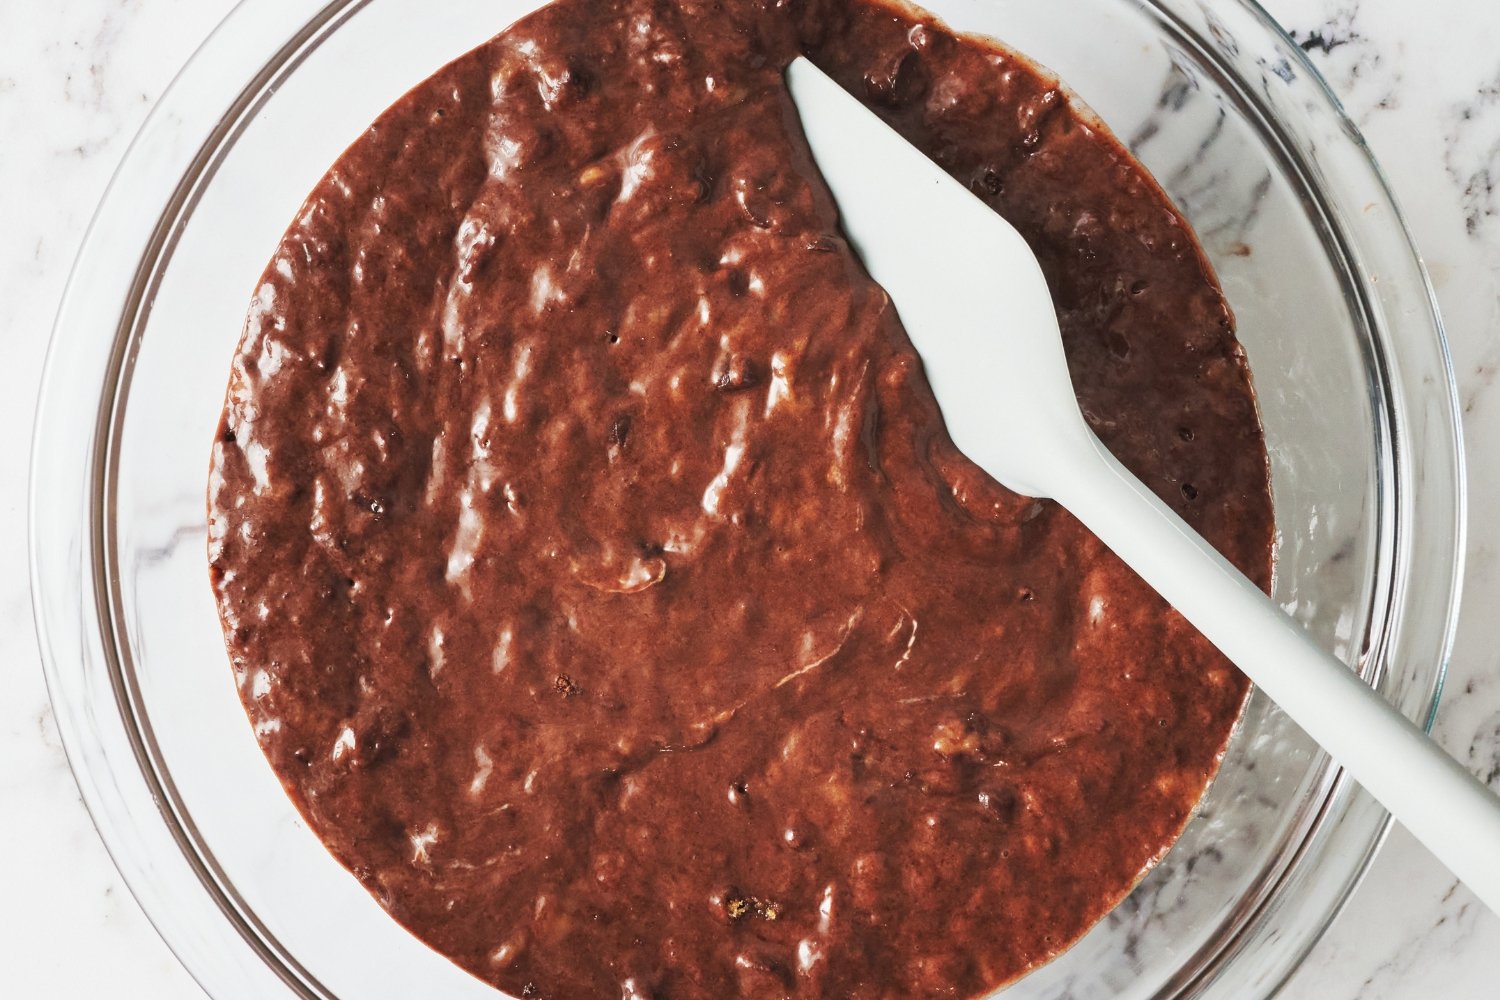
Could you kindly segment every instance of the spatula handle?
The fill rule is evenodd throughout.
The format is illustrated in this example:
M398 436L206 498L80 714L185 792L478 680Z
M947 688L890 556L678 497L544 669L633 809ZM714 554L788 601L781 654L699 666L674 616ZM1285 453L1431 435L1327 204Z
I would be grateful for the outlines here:
M1056 483L1051 494L1113 550L1269 696L1494 911L1500 914L1500 799L1337 659L1315 646L1305 631L1095 441L1097 461L1080 461Z

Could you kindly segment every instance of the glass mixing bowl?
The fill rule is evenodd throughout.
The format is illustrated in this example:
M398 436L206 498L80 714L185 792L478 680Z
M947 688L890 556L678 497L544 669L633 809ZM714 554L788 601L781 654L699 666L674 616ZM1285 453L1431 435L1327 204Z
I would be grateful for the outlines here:
M40 407L32 470L32 570L39 626L56 716L85 800L123 876L172 948L215 1000L291 996L325 998L495 997L496 993L439 957L389 919L303 825L259 751L234 690L205 570L205 472L232 352L254 282L305 194L347 144L404 90L536 5L520 0L340 0L329 4L244 0L204 45L152 113L115 177L84 245L57 322ZM1275 599L1418 723L1431 722L1457 604L1464 515L1456 402L1441 330L1423 270L1385 184L1356 132L1297 47L1249 0L934 0L927 4L956 28L993 34L1052 68L1138 153L1194 224L1233 304L1256 380L1272 463L1279 546ZM1265 997L1276 991L1338 911L1383 837L1389 818L1261 695L1252 698L1218 776L1179 843L1122 905L1066 954L1003 992L1007 998Z

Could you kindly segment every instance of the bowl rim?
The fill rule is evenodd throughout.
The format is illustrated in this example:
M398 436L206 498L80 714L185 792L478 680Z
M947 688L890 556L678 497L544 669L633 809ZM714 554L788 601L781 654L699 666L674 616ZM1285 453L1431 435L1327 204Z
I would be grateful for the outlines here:
M118 457L113 429L124 410L141 322L149 312L158 264L223 157L285 75L292 73L321 41L374 0L338 0L273 8L262 0L239 0L175 75L126 149L90 222L62 294L42 375L32 438L27 519L34 622L50 697L71 769L101 841L153 927L205 991L218 997L223 970L234 969L256 988L278 982L300 996L334 999L244 905L203 844L194 842L191 819L179 808L169 775L157 765L150 729L139 717L131 672L119 669L122 650L115 630L118 574L110 559L113 516L107 482ZM1278 40L1295 70L1335 117L1378 194L1389 204L1403 260L1410 260L1442 374L1443 454L1452 481L1452 558L1435 669L1418 723L1430 731L1439 703L1458 620L1466 546L1467 482L1456 380L1438 303L1409 225L1379 165L1333 91L1301 48L1255 0L1209 0L1247 15ZM171 914L138 858L142 845L118 826L120 816L138 816L123 803L149 797L199 892L208 892L253 955L217 956L184 927L191 915ZM154 188L166 190L165 208L122 209L120 193L141 184L159 164L177 102L211 70L238 82L236 60L224 58L238 48L238 63L259 64L189 157L181 171L154 178ZM1379 817L1317 931L1306 938L1264 995L1277 993L1351 897L1390 828L1390 817L1376 806ZM96 296L101 285L118 319L106 358L89 357L102 336L96 326L79 330L74 317L81 288ZM1329 809L1347 807L1354 790L1340 768L1326 767L1324 800L1310 827L1317 831ZM123 233L132 246L143 247L132 275L111 275L101 246ZM121 776L115 767L96 768L103 741L123 735L140 772ZM120 718L103 718L68 698L80 681L94 694L112 698ZM1212 983L1216 959L1176 986L1178 995L1191 995ZM102 392L97 412L76 413L77 386ZM1288 147L1293 167L1306 165L1274 121L1265 124ZM1281 871L1294 871L1309 845L1306 834ZM82 450L55 448L54 436L61 427ZM1245 921L1254 923L1275 892L1268 890ZM99 726L120 728L106 737Z

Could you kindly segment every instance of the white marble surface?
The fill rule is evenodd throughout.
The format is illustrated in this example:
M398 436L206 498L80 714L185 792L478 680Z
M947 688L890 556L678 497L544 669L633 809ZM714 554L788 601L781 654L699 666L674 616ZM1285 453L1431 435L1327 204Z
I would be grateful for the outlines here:
M0 323L4 352L0 372L0 781L0 996L176 1000L203 996L158 938L118 878L78 798L50 714L32 628L25 565L25 473L34 400L52 315L89 215L133 132L174 71L231 5L231 0L73 0L47 5L11 0L0 5ZM1269 7L1311 52L1387 169L1430 268L1448 325L1464 410L1472 509L1466 596L1453 672L1435 731L1440 741L1475 771L1500 788L1500 617L1500 523L1492 517L1500 482L1500 92L1499 7L1489 0L1271 0ZM1282 994L1297 1000L1466 1000L1500 993L1500 918L1487 912L1399 828L1347 910Z

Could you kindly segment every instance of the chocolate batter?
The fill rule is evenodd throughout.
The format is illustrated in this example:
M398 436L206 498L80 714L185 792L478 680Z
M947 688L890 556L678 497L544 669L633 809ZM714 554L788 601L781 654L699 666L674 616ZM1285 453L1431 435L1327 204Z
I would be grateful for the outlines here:
M1117 455L1260 584L1269 581L1271 518L1266 459L1245 364L1222 295L1187 226L1140 165L1029 62L989 41L957 37L928 18L854 0L559 0L445 68L385 113L328 172L290 228L259 286L235 363L210 481L212 574L240 692L265 752L314 831L396 919L464 968L516 996L555 998L977 997L1058 953L1110 909L1173 841L1212 774L1246 692L1246 681L1064 510L1004 491L955 451L891 304L849 252L780 75L803 50L1013 222L1032 243L1053 286L1078 394L1092 426Z

